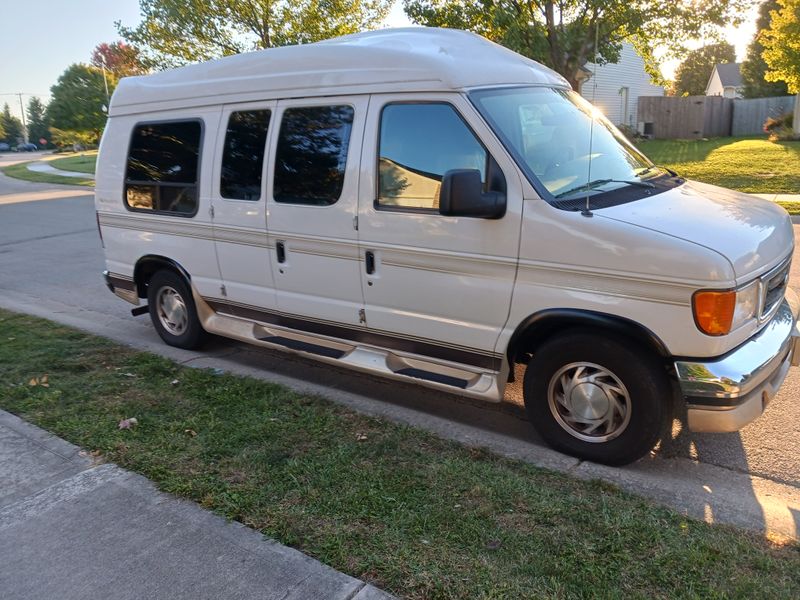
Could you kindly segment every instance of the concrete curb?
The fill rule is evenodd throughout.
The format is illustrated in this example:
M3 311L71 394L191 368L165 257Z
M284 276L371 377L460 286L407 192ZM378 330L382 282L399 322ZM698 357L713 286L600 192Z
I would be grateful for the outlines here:
M0 299L0 306L9 310L32 314L99 335L138 349L152 352L197 368L220 368L226 371L284 385L299 392L318 395L362 413L407 424L469 446L486 448L500 455L586 479L600 479L674 509L685 515L710 522L734 525L762 533L795 540L800 539L800 489L789 485L705 463L699 463L683 458L647 458L625 468L613 468L580 461L554 451L526 438L480 428L426 412L269 371L269 367L256 361L248 365L243 354L216 357L164 346L154 335L151 341L125 339L115 327L115 320L104 314L10 292Z

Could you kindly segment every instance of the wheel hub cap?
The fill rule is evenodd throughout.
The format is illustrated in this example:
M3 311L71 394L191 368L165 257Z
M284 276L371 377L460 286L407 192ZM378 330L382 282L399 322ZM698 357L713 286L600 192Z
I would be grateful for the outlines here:
M548 388L548 403L552 414L560 426L572 436L584 441L595 443L606 442L620 435L629 424L631 413L631 404L629 395L623 383L613 372L597 364L585 362L568 364L559 370L552 378Z
M173 287L165 286L159 290L157 301L157 312L160 323L168 332L174 335L182 335L188 326L188 313L185 302L179 293Z

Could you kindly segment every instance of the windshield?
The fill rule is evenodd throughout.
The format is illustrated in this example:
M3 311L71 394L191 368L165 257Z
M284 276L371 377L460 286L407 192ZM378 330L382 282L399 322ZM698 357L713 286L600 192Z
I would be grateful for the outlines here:
M473 91L470 96L480 111L506 144L530 176L534 177L552 196L551 203L568 208L576 208L568 201L623 191L620 201L629 201L651 194L656 187L652 181L666 176L665 170L659 168L633 146L598 110L572 90L541 87L520 87Z

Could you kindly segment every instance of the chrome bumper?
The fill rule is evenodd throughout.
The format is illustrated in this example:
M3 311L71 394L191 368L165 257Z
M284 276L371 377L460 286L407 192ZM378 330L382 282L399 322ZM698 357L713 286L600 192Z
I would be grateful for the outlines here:
M737 431L760 416L783 382L791 366L800 364L800 330L797 323L800 304L797 297L791 290L787 290L785 299L771 321L758 333L742 345L722 357L712 360L679 360L674 363L682 394L687 404L688 426L693 432L728 432Z

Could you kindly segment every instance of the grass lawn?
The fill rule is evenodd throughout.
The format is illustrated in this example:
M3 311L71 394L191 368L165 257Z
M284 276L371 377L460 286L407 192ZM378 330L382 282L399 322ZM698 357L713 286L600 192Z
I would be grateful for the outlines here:
M87 186L92 187L96 184L92 177L83 178L75 177L68 177L55 174L32 171L27 168L27 163L19 163L2 168L3 173L7 176L29 181L47 183Z
M684 177L749 193L789 193L800 194L800 142L785 142L773 143L764 138L718 138L706 140L655 140L639 142L638 146L654 163L670 167Z
M0 311L0 406L99 455L153 479L161 489L192 500L303 551L340 570L407 598L645 597L650 598L707 597L800 597L800 548L729 528L697 522L601 483L589 483L442 440L419 430L358 415L334 404L253 379L182 367L164 358L123 348L109 341L28 316ZM134 416L139 422L132 430L119 430L118 421Z
M89 152L81 153L51 160L49 164L55 168L65 170L91 174L95 174L95 168L97 157L97 151L91 151Z

